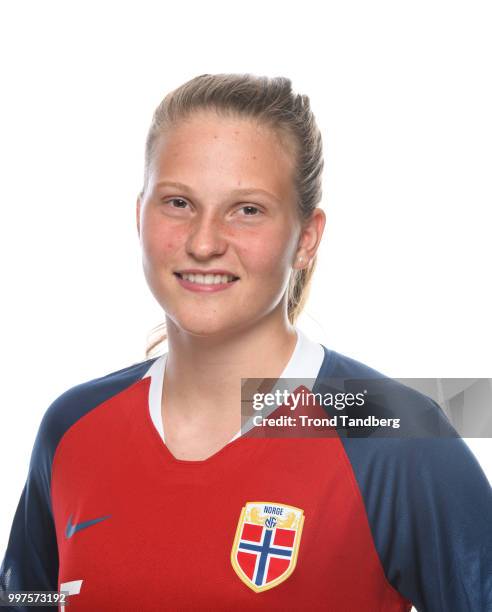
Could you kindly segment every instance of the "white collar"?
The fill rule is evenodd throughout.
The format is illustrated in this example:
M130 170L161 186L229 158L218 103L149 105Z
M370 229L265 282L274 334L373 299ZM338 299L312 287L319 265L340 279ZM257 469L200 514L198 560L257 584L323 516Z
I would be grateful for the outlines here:
M324 350L322 345L309 339L300 329L296 327L297 341L293 352L279 379L296 379L292 381L293 389L289 388L289 381L284 381L284 387L292 391L301 383L310 388L317 377L324 358ZM165 366L167 359L167 353L157 358L143 377L151 377L148 400L151 419L161 438L165 441L161 411L161 406ZM231 441L241 436L241 430L231 439ZM304 383L298 379L305 379Z

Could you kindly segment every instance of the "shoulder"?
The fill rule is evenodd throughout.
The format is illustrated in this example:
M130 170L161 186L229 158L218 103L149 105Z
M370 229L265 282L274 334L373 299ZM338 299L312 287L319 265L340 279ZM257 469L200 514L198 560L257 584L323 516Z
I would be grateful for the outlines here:
M143 377L156 359L158 357L136 363L121 369L106 374L100 377L83 382L68 389L56 398L46 410L41 421L32 453L31 464L42 465L49 469L58 444L64 435L78 420L110 398L125 390Z
M399 420L399 427L392 429L370 425L357 428L344 428L341 439L358 478L366 484L371 470L380 471L380 476L390 482L392 477L401 478L400 483L404 482L403 474L411 467L414 476L422 476L418 486L424 486L427 478L439 480L440 476L456 481L468 471L469 480L462 479L465 488L470 484L480 482L481 490L487 490L486 479L477 461L467 445L450 422L444 411L434 399L390 377L359 361L324 347L326 356L317 380L316 390L322 393L329 391L367 391L363 405L348 406L341 411L349 418L363 418L373 415L376 419Z
M469 447L453 426L444 411L434 399L354 359L324 348L330 357L329 367L322 368L318 381L320 390L367 391L365 405L348 407L340 412L347 414L347 420L370 416L380 420L398 421L398 427L369 424L362 427L347 427L339 429L340 439L370 516L380 525L382 515L388 520L382 522L387 525L390 517L395 516L395 506L407 512L407 517L413 512L434 512L437 506L440 512L454 508L455 515L467 520L473 516L479 525L477 513L492 511L492 492L486 476Z
M342 412L349 418L358 418L371 415L380 420L389 419L398 419L398 428L384 430L380 427L368 426L358 430L358 438L374 436L405 438L434 438L438 437L455 438L459 437L443 410L433 398L397 379L392 378L368 365L336 351L325 348L325 358L317 379L317 387L320 392L330 390L348 393L362 393L364 398L363 405L349 406Z
M492 590L492 582L489 573L492 568L492 525L488 517L492 514L492 489L479 463L464 440L459 436L438 404L431 398L358 361L325 348L327 358L318 379L320 390L335 386L347 388L365 386L376 396L363 409L365 414L399 418L404 426L387 434L379 429L368 428L361 432L343 431L340 439L364 505L376 548L389 582L419 609L472 609L486 609ZM361 416L361 407L351 410L353 416Z

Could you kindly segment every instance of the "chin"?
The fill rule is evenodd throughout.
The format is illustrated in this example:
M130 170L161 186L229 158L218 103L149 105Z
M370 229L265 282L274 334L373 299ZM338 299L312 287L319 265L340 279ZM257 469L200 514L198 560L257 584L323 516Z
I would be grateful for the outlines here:
M205 337L219 334L229 333L238 328L239 321L237 316L218 316L214 312L209 315L202 313L197 316L170 316L177 328L182 332L195 336Z

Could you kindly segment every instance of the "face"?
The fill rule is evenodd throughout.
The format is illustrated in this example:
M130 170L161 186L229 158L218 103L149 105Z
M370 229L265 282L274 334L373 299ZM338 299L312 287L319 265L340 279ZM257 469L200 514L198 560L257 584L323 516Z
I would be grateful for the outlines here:
M153 294L171 321L182 331L195 335L227 334L255 324L264 317L286 317L286 290L303 231L297 210L293 179L293 152L276 132L249 119L219 117L211 112L200 112L174 126L159 138L152 161L145 193L137 202L137 225L141 243L145 277Z

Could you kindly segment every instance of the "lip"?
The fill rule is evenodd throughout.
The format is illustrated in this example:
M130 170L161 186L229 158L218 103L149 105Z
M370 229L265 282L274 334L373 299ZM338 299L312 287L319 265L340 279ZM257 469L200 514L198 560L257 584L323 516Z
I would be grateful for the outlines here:
M226 275L233 276L238 278L239 277L230 271L222 269L181 269L183 270L178 270L173 273L178 274L204 274L202 275L211 274Z
M221 291L229 289L235 285L239 279L238 277L233 281L224 283L210 284L195 283L182 278L177 274L206 274L202 271L189 271L187 270L179 273L175 272L174 275L178 282L183 288L193 292L210 293ZM227 274L233 276L231 273L223 271L217 272L211 270L206 272L209 274Z

